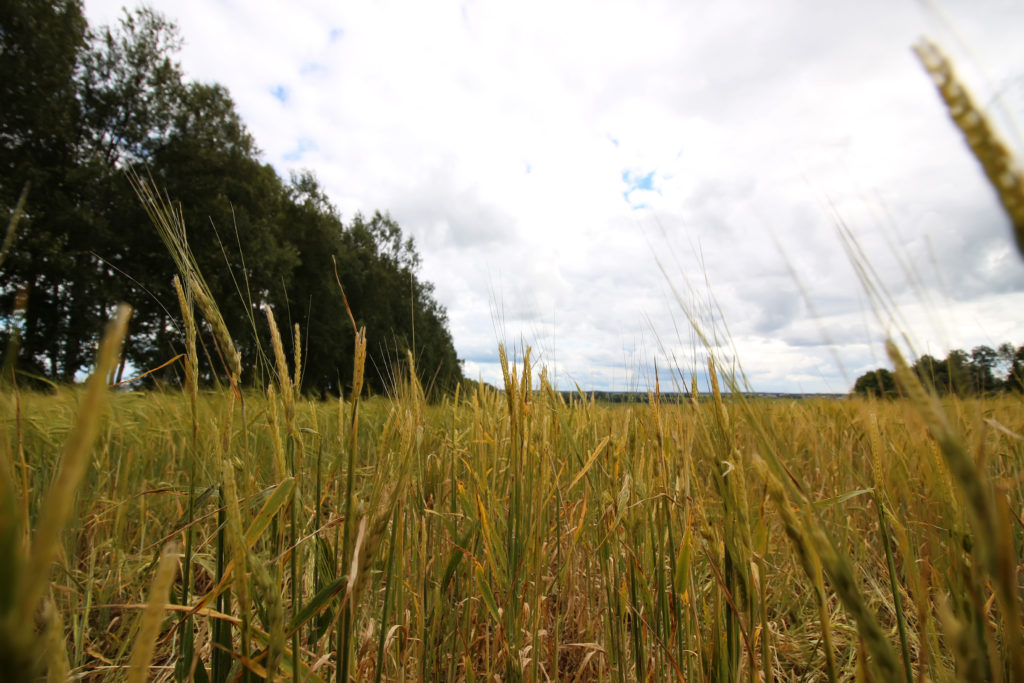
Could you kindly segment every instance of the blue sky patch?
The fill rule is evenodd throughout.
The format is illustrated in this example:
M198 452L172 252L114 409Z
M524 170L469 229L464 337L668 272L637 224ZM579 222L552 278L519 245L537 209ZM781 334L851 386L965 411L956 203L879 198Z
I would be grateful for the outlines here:
M319 148L313 140L306 138L301 138L294 149L288 152L283 155L284 160L291 162L299 161L308 152L315 151Z
M326 73L327 69L326 65L319 63L312 62L303 64L300 68L300 75L305 76Z
M344 30L340 28L332 28L329 33L329 42L336 42L342 38L344 34Z
M282 103L287 103L290 95L289 89L284 86L279 84L271 90L271 94L278 100Z
M653 190L653 180L654 170L644 175L640 175L630 170L622 171L622 178L625 183L630 186L630 192L637 189L644 190Z
M630 206L635 209L646 208L650 208L648 204L637 201L636 202L630 197L636 191L655 192L660 195L660 190L655 189L653 183L653 178L655 171L642 175L631 170L626 170L622 172L622 180L627 185L627 189L623 193L623 197Z

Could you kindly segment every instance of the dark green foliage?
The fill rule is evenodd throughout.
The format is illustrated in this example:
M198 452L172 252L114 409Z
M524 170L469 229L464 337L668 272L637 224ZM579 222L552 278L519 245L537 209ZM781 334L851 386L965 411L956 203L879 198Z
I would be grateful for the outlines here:
M1016 348L1010 343L1004 343L996 350L984 345L974 347L969 354L959 349L952 350L945 359L939 360L928 354L922 355L911 367L925 385L932 387L938 395L954 394L962 396L1024 391L1024 346ZM896 397L898 393L892 374L887 369L876 369L868 372L857 378L852 392L862 396Z
M405 367L408 349L413 351L420 381L428 392L453 390L461 378L461 371L447 327L447 313L433 298L433 286L418 279L415 274L419 261L412 239L404 239L398 224L387 214L376 212L368 219L358 213L341 236L341 248L338 260L339 274L358 325L366 325L368 338L377 341L376 348L369 348L366 381L372 390L384 390L396 384L395 370Z
M18 237L0 276L0 311L10 311L19 290L28 292L28 305L23 322L20 367L63 380L72 380L85 365L117 301L127 299L128 274L135 266L134 232L145 226L137 221L137 205L122 174L126 163L149 160L167 133L183 87L180 69L169 58L178 42L174 27L150 10L125 15L118 29L88 32L79 4L31 1L3 15L3 106L12 101L13 126L4 130L0 202L8 212L25 180L31 180L32 188Z
M174 56L182 43L175 25L149 8L125 13L117 26L89 31L78 1L33 0L5 5L0 18L0 212L10 215L27 180L33 187L12 250L0 269L0 313L7 337L18 292L28 292L28 306L20 323L19 369L68 382L82 371L114 304L127 300L135 309L126 345L126 361L140 372L161 365L181 352L177 305L171 282L175 267L124 174L132 167L175 202L180 202L191 249L246 363L244 381L260 384L269 378L268 334L261 306L272 305L290 346L295 323L303 330L304 391L343 393L351 382L353 333L335 277L334 260L357 322L366 325L371 342L367 384L372 391L387 390L407 365L407 351L413 351L421 382L439 392L453 389L462 377L443 309L434 298L432 286L417 277L419 258L412 241L388 214L356 215L346 226L310 172L284 181L259 158L259 151L223 85L188 82ZM222 369L207 335L203 377L209 382ZM178 381L177 365L146 380Z
M983 393L995 391L999 386L1000 382L995 375L995 371L998 358L997 352L989 346L977 346L971 350L971 359L968 366L970 370L969 377L971 391Z
M19 236L3 268L3 294L0 311L11 312L18 292L29 289L31 298L25 318L21 346L35 350L23 368L38 372L44 362L53 376L63 376L68 366L85 362L78 349L67 348L57 336L47 336L42 330L60 331L62 337L79 331L89 311L69 312L65 305L69 297L68 288L62 287L63 273L74 267L74 245L68 234L70 226L82 221L83 174L77 163L81 123L75 80L78 57L86 42L86 26L79 1L6 2L0 12L0 210L5 218L10 214L26 181L33 188L19 226ZM45 202L35 200L45 196Z
M864 374L856 380L853 391L859 395L876 397L877 398L892 398L898 395L893 375L888 369L880 368Z
M182 44L176 27L152 9L141 8L134 13L125 12L117 28L104 27L92 36L91 45L81 53L77 85L82 117L85 128L83 132L92 160L108 168L151 159L156 149L163 145L181 108L185 87L180 65L171 59Z
M1008 390L1018 392L1024 391L1024 346L1014 349L1013 344L1005 343L998 348L999 362L1006 372L1006 377L1004 387Z

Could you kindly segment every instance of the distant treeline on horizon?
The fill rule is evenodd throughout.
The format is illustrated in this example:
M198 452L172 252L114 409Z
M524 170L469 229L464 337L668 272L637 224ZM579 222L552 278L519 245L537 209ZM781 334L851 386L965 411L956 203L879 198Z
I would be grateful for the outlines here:
M581 393L589 399L592 398L596 401L614 403L641 403L649 401L651 393L644 391L625 392L609 391L585 391ZM807 393L763 392L753 391L749 392L735 392L748 398L812 399L819 398L840 399L849 397L848 393ZM692 396L691 392L659 392L660 399L670 402L690 400ZM558 391L560 395L566 399L580 396L580 392L572 391ZM711 392L699 392L696 400L711 400L712 396ZM721 395L726 398L731 397L734 392L724 391Z
M641 390L631 391L585 390L559 390L555 392L564 400L577 399L582 396L589 400L610 403L644 403L650 401L651 392ZM768 392L749 391L751 392L737 392L748 398L809 399L823 398L830 399L840 399L849 397L850 393ZM661 399L668 402L689 401L692 396L691 392L665 391L657 393ZM698 392L697 400L709 400L713 397L709 390L708 392ZM504 394L503 389L487 383L481 385ZM731 397L734 392L724 391L721 395L726 398Z

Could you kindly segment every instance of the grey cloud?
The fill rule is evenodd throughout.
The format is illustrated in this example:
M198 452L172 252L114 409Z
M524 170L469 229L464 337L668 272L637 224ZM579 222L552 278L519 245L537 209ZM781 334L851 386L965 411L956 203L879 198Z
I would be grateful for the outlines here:
M775 278L763 278L752 284L758 288L753 299L759 309L757 318L753 323L753 329L758 333L769 334L778 330L797 317L805 314L803 303L793 283Z
M435 185L418 188L414 196L406 196L395 204L392 212L404 226L414 231L420 244L428 249L494 247L500 243L514 241L516 237L516 220L494 205L480 198L476 190L455 188L451 183L440 182Z

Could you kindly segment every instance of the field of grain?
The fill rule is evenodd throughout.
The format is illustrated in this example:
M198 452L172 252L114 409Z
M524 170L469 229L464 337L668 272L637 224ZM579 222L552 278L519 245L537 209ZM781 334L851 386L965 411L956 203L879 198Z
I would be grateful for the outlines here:
M910 387L907 401L757 400L718 394L669 403L653 393L646 404L607 407L580 397L566 402L523 358L507 366L503 393L484 388L428 405L417 382L401 383L390 398L322 403L301 400L286 379L268 394L213 392L114 393L100 381L83 390L49 394L3 393L2 663L6 680L18 680L34 665L54 679L141 680L718 680L1019 680L1021 663L1020 575L1024 501L1024 417L1018 398L938 402Z
M178 288L184 332L183 387L136 394L109 388L129 314L120 310L98 351L95 369L85 386L42 395L4 384L0 399L0 680L382 681L1024 681L1021 566L1024 533L1024 417L1020 396L939 401L918 379L891 343L888 350L903 399L763 400L745 397L742 379L717 367L708 343L711 393L667 400L655 389L646 403L610 406L579 395L565 400L531 364L529 350L502 356L503 390L480 386L429 403L409 361L396 374L388 397L360 398L367 338L358 332L350 398L314 403L297 394L302 358L286 358L272 312L265 322L275 346L265 351L267 392L242 388L242 361L193 261L174 213L140 185L140 193L182 274ZM934 46L921 45L921 57L1007 210L1024 254L1021 176ZM196 309L204 316L223 366L221 389L199 389Z

